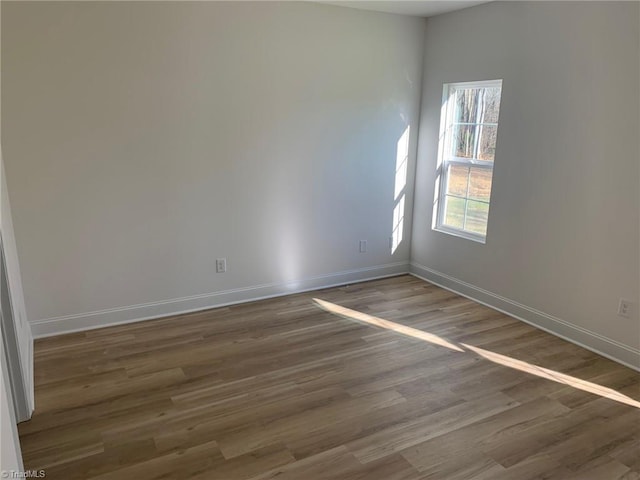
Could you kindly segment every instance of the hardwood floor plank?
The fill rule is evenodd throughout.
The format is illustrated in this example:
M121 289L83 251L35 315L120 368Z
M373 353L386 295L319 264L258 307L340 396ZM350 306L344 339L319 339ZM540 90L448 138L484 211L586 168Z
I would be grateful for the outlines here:
M26 469L45 469L49 479L210 479L231 480L290 479L415 480L640 479L640 407L640 374L493 310L418 279L406 275L205 311L37 340L35 344L36 410L32 419L18 426Z
M296 438L314 436L314 426L323 426L340 423L343 417L350 417L359 413L373 412L384 407L401 403L406 403L406 399L392 389L362 397L357 398L347 397L339 397L318 407L305 410L291 411L287 416L269 421L264 419L258 426L236 431L231 435L222 437L219 442L224 456L228 459L250 452L259 447L287 441L295 441Z
M518 404L510 398L500 393L494 393L477 400L465 402L423 417L393 426L381 431L346 444L349 449L363 464L400 451L429 439L436 437L483 419L496 413L513 407Z

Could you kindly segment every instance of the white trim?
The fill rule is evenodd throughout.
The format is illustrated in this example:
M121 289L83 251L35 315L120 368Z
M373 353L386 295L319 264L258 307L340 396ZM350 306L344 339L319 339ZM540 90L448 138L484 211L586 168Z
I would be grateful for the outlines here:
M18 318L12 293L12 284L9 275L9 269L6 259L6 253L0 232L0 297L2 301L0 307L0 319L2 323L4 345L5 349L14 407L14 412L18 422L22 422L30 419L33 410L30 400L29 384L30 366L32 359L29 355L31 344L31 340L23 320ZM24 360L26 348L27 352L27 366Z
M183 314L225 306L331 287L409 273L409 262L405 261L309 277L298 282L282 283L273 283L251 286L167 300L50 318L30 322L33 338L41 338L51 336L164 317Z
M445 160L445 166L459 166L468 168L472 167L477 168L483 168L491 171L494 167L494 161L481 160L476 158L452 157Z
M29 364L28 367L29 375L28 382L29 394L27 399L28 401L29 416L31 417L33 415L35 408L35 376L34 365L35 361L34 356L34 338L30 324L27 322L25 322L28 330L28 360Z
M501 312L584 348L624 365L636 371L640 371L640 350L621 343L556 317L506 298L422 265L411 261L409 274L458 294Z
M493 79L489 80L474 81L462 82L449 82L444 85L451 87L458 89L491 88L498 87L502 86L503 79Z
M486 244L486 235L484 236L468 231L460 229L442 224L437 226L433 228L434 231L470 240L477 242L481 244Z
M6 435L6 430L10 431L9 435L12 437L13 449L10 445L2 444L2 460L3 478L5 471L11 470L3 470L9 468L22 472L24 469L21 448L17 426L17 421L14 407L12 399L13 395L11 383L8 368L8 355L4 348L4 341L0 337L0 367L2 378L2 384L3 390L0 394L4 396L2 400L7 402L8 418L2 418L2 424L3 436ZM6 411L2 411L0 414L4 417ZM12 462L7 465L7 461Z

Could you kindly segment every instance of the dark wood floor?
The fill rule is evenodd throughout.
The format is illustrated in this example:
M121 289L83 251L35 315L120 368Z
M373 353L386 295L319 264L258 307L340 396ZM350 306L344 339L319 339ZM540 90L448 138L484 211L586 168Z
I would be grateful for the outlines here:
M590 480L640 479L640 374L495 311L408 275L175 317L38 340L35 349L36 410L32 420L19 426L25 469L46 469L47 479L190 479L431 479L571 479Z

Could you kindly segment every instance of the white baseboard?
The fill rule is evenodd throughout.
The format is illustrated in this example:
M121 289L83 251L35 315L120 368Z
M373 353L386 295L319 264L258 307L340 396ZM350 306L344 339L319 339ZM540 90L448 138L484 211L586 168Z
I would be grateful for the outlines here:
M162 301L51 318L30 322L33 338L39 338L176 315L297 293L404 274L408 273L525 322L640 372L640 350L628 346L553 316L485 290L414 262L398 262L388 264L311 277L294 283L271 283Z
M553 316L485 290L414 262L410 262L410 274L506 314L575 344L636 370L640 371L640 350L623 344Z
M316 276L290 283L274 283L258 285L162 301L44 319L30 322L32 333L35 338L39 338L81 331L187 313L297 293L409 273L409 262L397 262L382 265Z

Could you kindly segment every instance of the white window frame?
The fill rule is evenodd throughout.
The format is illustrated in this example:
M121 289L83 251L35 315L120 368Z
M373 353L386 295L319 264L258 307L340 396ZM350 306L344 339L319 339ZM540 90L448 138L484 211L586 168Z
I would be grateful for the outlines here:
M494 161L487 161L474 158L463 158L452 156L447 156L446 152L451 152L452 135L447 133L447 127L455 124L460 125L465 123L452 122L455 108L451 108L449 100L452 90L458 89L481 88L502 88L502 79L495 80L449 83L443 85L443 92L437 163L437 177L434 202L434 216L432 228L437 231L485 244L487 235L480 234L444 224L445 209L449 178L448 171L450 166L458 166L480 168L490 170L493 178ZM469 122L468 125L489 125L498 127L499 122L493 123ZM477 154L479 138L477 135L474 150ZM490 199L486 202L473 200L490 205ZM468 197L461 197L449 194L454 197L468 199ZM487 219L487 234L488 232L488 217Z

